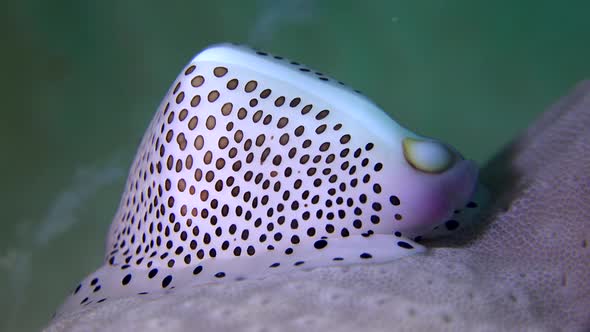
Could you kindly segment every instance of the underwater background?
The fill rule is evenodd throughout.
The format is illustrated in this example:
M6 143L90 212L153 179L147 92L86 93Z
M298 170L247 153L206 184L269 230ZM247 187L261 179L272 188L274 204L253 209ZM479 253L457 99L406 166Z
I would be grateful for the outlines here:
M577 82L590 76L590 2L580 1L429 1L313 1L309 0L207 1L25 1L2 3L0 13L1 133L0 148L0 331L35 331L45 325L58 305L79 281L101 264L105 236L120 197L127 172L143 132L172 81L192 56L209 44L226 41L243 43L304 63L362 91L405 126L418 133L442 139L482 165L541 112Z

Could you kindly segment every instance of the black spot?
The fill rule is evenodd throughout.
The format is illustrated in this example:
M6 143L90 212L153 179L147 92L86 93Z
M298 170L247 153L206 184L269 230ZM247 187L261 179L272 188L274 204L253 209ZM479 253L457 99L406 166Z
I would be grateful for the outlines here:
M215 277L218 278L223 278L225 277L225 273L223 272L219 272L215 274Z
M166 276L162 281L162 287L165 288L170 284L172 280L172 276L170 275Z
M374 224L379 224L380 220L381 219L377 216L376 215L372 215L370 218L371 222Z
M343 258L341 257L337 257L333 258L333 261L343 261Z
M415 242L421 242L422 241L422 237L420 236L416 236L414 239Z
M293 253L293 249L292 248L288 248L285 250L285 254L290 255Z
M101 285L99 285L95 287L93 291L93 292L97 292L101 289Z
M154 268L155 269L150 270L148 274L148 276L150 279L156 276L158 272L158 269Z
M199 266L196 267L193 271L193 275L196 275L200 273L203 269L203 267L199 265Z
M401 202L400 201L398 197L394 195L392 196L390 196L389 200L392 205L396 206L400 205Z
M360 202L364 204L367 202L367 195L363 194L360 194L359 199Z
M86 297L79 303L82 304L83 304L87 302L88 301L88 297Z
M76 288L73 293L76 294L78 293L81 287L81 284L79 284Z
M343 228L341 231L341 236L344 237L348 237L350 234L348 230L349 229Z
M94 278L91 282L90 285L93 286L97 284L98 280L98 278Z
M148 292L143 291L143 292L136 293L139 295L146 295L150 293Z
M131 280L132 276L131 274L127 274L122 280L122 285L127 285Z
M413 249L414 247L410 244L406 242L402 241L398 241L397 245L402 248L407 249Z
M470 201L472 202L467 203L466 207L470 208L474 208L478 207L477 203Z
M372 258L372 255L368 253L362 253L360 256L360 258L364 259L368 259Z
M280 263L276 262L277 263L274 263L269 266L270 268L274 268L280 266Z
M445 222L445 226L447 229L447 230L451 231L455 230L459 227L459 223L455 220L449 220Z
M324 240L319 240L314 243L314 248L320 250L318 249L322 249L326 247L328 243Z
M99 300L98 299L97 303L101 303L107 300L105 299L107 298L104 298Z
M397 237L401 237L402 235L402 233L398 231L397 231L393 234Z
M298 266L304 264L304 261L298 261L293 264L296 266Z

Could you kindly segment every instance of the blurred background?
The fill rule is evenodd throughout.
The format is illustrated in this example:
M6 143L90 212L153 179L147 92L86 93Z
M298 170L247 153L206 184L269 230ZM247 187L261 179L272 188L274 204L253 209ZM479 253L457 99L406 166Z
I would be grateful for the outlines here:
M37 331L50 320L52 313L78 281L101 264L105 234L116 209L128 169L138 143L162 96L189 58L209 44L224 41L243 43L305 63L364 92L404 125L420 133L445 140L482 164L577 82L590 76L590 1L563 2L534 0L510 1L437 0L419 1L268 0L248 1L96 1L64 0L42 1L4 1L0 6L0 95L0 161L0 331Z

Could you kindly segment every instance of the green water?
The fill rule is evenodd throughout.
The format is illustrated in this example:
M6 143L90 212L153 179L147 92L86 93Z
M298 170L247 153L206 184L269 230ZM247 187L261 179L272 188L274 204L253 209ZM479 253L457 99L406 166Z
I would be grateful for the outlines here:
M519 132L539 113L581 79L590 77L590 35L589 2L581 1L365 1L255 1L49 1L26 1L1 4L0 17L1 130L0 151L0 211L0 331L36 330L43 326L70 289L85 275L100 265L104 236L116 208L128 168L138 142L159 101L179 71L194 53L211 43L225 41L245 43L303 62L363 91L408 128L450 142L469 157L482 163Z

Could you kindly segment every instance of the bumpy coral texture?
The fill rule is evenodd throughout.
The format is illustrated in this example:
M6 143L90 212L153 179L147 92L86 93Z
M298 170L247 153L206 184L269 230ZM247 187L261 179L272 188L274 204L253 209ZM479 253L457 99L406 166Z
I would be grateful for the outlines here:
M127 330L156 331L214 330L271 331L334 330L344 331L419 330L519 331L524 330L554 330L583 331L590 326L590 199L590 83L582 82L569 96L556 104L486 167L483 173L484 181L492 190L493 202L478 227L463 230L449 238L426 243L431 249L428 254L409 257L388 264L323 268L284 275L272 275L265 279L203 286L180 290L170 290L172 294L149 297L136 297L118 300L64 317L52 322L45 331Z

